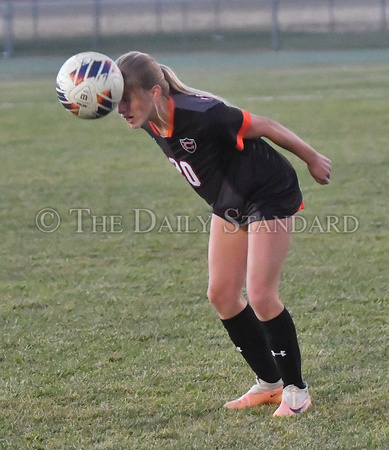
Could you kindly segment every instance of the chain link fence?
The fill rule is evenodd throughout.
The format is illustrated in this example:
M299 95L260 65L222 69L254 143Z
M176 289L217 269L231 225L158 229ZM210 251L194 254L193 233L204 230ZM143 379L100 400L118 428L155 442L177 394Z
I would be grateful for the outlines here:
M109 36L145 34L160 36L167 33L175 33L184 41L193 33L210 33L213 39L222 39L224 31L258 31L269 34L271 48L278 50L280 33L293 32L335 33L352 31L363 32L374 30L386 30L388 17L387 0L141 0L0 0L0 34L3 55L7 57L14 53L15 43L22 42L44 42L51 39L65 39L89 36L91 44L97 44Z

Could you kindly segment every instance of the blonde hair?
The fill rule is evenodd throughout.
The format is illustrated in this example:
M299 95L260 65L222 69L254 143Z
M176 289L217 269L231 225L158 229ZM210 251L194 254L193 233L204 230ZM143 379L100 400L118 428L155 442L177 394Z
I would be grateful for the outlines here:
M169 94L178 93L216 98L218 97L208 92L192 88L183 83L169 67L162 64L158 64L150 55L136 51L132 51L123 55L117 59L116 63L121 71L124 79L125 90L141 89L146 90L151 90L156 84L161 87L163 95L167 97Z

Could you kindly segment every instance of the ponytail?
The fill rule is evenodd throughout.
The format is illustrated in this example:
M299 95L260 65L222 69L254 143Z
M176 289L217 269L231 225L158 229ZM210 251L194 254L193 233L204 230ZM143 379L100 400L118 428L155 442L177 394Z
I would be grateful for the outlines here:
M202 96L220 99L220 98L208 92L192 88L181 82L174 72L168 67L162 64L158 64L152 57L147 54L135 51L132 51L121 56L116 62L123 75L125 85L125 89L131 90L136 89L150 90L156 85L161 86L163 95L167 97L169 94L180 93L191 95Z
M181 93L191 95L203 96L208 97L217 98L216 96L206 91L200 90L190 87L183 83L169 67L159 63L159 65L162 71L165 79L169 85L170 93Z

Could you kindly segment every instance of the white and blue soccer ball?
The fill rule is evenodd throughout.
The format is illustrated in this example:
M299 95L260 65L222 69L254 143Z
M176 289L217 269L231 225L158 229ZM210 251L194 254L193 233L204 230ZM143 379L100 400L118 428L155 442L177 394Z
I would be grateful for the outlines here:
M65 109L80 118L87 119L97 119L105 116L115 109L122 97L123 93L124 83L122 75L115 62L106 55L96 52L89 51L75 54L63 64L58 73L56 81L56 90L59 101Z

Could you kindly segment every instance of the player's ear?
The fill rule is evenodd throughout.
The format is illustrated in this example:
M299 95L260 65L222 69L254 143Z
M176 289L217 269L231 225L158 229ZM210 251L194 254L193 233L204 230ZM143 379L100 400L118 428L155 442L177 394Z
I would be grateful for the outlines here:
M160 85L155 85L151 90L152 95L154 100L156 100L162 97L162 89Z

